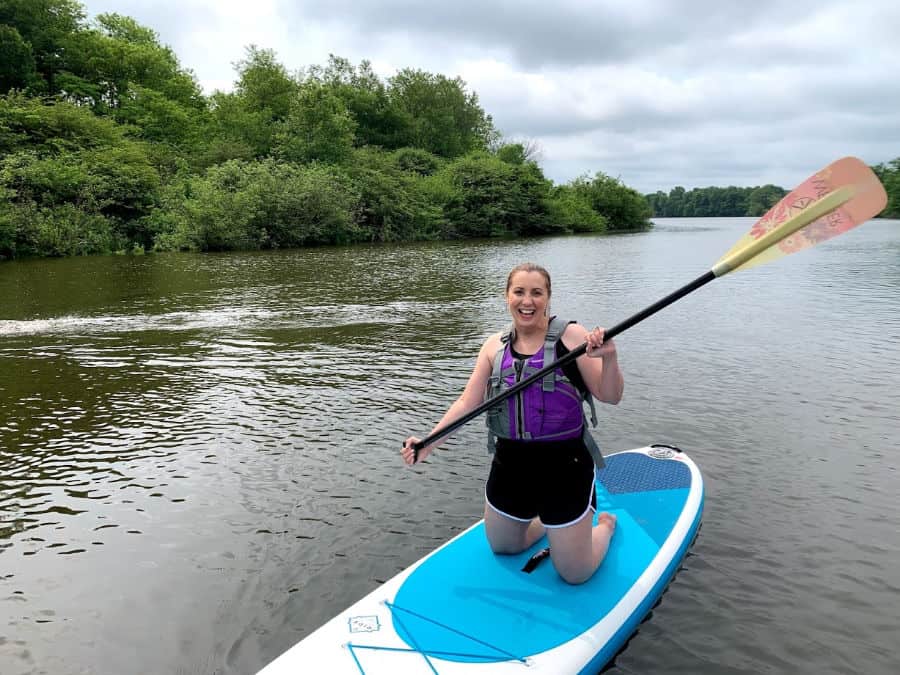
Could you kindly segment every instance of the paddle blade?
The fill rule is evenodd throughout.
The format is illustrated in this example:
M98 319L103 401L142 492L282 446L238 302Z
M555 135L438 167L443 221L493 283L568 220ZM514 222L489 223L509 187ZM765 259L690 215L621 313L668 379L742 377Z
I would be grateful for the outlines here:
M832 163L806 180L770 209L712 268L717 277L731 271L750 269L813 246L843 233L872 218L885 208L887 201L886 192L874 172L862 161L853 157L846 157Z

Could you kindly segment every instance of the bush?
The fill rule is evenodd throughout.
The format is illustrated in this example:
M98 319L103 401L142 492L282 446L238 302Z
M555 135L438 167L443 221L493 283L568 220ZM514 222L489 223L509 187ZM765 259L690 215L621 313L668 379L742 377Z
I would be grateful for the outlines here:
M480 153L459 158L440 172L455 190L449 191L450 199L444 208L452 234L462 237L487 237L538 234L546 231L546 200L550 185L535 164L511 165L491 155Z
M569 183L568 187L589 204L593 210L606 219L608 230L624 230L647 229L651 226L649 220L652 215L652 210L645 197L633 189L626 186L619 180L606 175L598 171L593 178L581 177Z
M607 220L593 209L590 203L584 194L578 192L567 186L555 187L547 201L548 217L547 215L548 230L569 233L604 232L607 227Z
M373 147L354 151L353 160L347 169L360 196L359 207L356 214L360 240L369 241L393 241L435 239L440 236L444 224L442 204L427 187L427 179L417 172L403 171L398 166L397 153L388 154ZM421 159L430 153L415 151L406 157L417 156Z
M35 98L28 98L21 94L12 94L0 97L0 152L11 152L23 149L34 149L41 155L55 154L61 151L113 146L126 142L124 129L111 120L93 114L90 109L63 102L46 101Z
M25 151L12 154L0 161L0 187L15 193L15 203L31 203L50 208L66 205L89 216L103 216L117 223L129 223L147 214L156 203L160 186L159 174L149 161L143 149L128 143L118 147L65 152L55 156L40 156L33 151ZM121 234L142 244L150 243L136 227L129 226Z
M393 157L397 167L404 171L412 172L424 176L428 176L433 174L443 165L443 160L437 156L425 150L414 148L402 148L393 152Z
M318 165L298 166L268 159L255 162L230 161L212 168L203 176L193 176L177 182L164 194L162 206L147 219L147 228L156 233L156 250L192 250L205 251L274 248L351 242L356 238L355 211L359 196L349 178L335 168Z
M63 204L50 207L42 207L32 202L0 205L0 258L35 255L48 256L71 256L110 253L124 244L116 234L116 222L99 214L86 212L71 204Z

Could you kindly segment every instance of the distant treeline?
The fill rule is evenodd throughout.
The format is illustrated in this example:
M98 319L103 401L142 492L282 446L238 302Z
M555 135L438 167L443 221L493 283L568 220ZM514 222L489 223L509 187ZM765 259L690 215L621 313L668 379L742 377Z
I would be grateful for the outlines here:
M759 187L748 188L730 187L707 187L688 190L679 186L671 190L667 195L660 191L646 196L655 217L728 217L761 216L787 194L786 190L773 184Z
M728 187L706 187L687 190L683 187L676 187L666 194L661 191L645 195L655 217L722 217L761 216L788 193L784 188L771 185L750 188ZM882 212L881 217L892 218L900 218L900 157L886 164L880 164L872 167L874 171L883 182L889 198L887 208Z
M356 66L341 57L291 73L270 50L250 46L237 64L234 91L203 94L192 71L185 69L154 31L125 16L103 13L91 24L77 0L1 0L0 7L0 102L0 259L27 255L58 256L124 251L257 249L339 243L629 230L649 227L650 208L642 195L601 171L557 186L543 175L532 143L504 140L463 80L406 68L384 80L364 61Z

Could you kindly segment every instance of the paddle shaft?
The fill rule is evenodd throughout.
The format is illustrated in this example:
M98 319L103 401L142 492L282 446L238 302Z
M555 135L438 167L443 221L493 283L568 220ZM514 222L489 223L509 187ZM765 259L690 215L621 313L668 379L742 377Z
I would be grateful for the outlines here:
M494 406L517 394L547 374L573 361L586 352L587 342L582 344L559 359L545 366L536 372L454 421L436 430L420 441L412 445L414 452L414 461L418 460L418 452L431 443L448 435ZM716 278L716 274L711 270L618 324L604 331L604 340L609 340Z

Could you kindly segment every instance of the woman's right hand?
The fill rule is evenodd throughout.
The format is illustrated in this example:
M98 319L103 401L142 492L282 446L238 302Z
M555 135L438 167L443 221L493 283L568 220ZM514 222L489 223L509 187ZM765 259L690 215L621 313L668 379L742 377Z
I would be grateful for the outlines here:
M416 458L416 453L412 446L416 443L419 443L421 439L412 435L404 441L401 453L404 462L410 466L423 460L432 453L432 446L425 447L418 451L418 455Z

